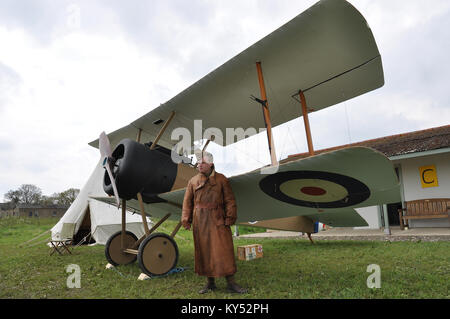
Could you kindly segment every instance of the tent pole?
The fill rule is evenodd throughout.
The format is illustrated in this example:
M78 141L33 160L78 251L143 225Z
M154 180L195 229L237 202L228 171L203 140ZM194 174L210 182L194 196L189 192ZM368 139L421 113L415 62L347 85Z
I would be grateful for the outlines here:
M273 141L271 122L270 117L270 113L268 107L266 92L263 75L262 71L261 62L256 62L257 71L258 75L258 79L260 88L261 96L262 101L266 104L262 105L263 109L263 114L265 123L267 130L267 134L269 150L271 158L271 162L272 166L277 166L278 162L276 157L274 144Z
M302 112L304 121L304 125L306 134L308 147L309 155L311 156L315 155L312 140L310 127L307 108L306 101L303 91L300 90L299 93L302 108Z

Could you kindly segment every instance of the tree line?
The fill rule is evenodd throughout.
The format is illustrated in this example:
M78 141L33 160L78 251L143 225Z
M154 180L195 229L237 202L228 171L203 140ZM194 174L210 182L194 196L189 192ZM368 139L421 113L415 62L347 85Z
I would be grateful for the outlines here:
M53 205L70 206L78 195L81 190L74 188L70 188L64 191L59 193L55 193L49 196L43 195L41 190L38 186L31 184L23 184L17 189L13 190L9 190L4 196L4 200L8 203L15 205L21 204L44 205Z

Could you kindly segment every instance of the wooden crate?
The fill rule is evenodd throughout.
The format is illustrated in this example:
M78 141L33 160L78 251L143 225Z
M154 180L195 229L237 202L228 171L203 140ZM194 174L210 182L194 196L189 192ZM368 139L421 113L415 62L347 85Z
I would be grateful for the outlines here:
M263 256L263 249L262 245L258 244L252 244L250 245L238 246L237 251L238 259L241 260L252 260L256 258L262 258Z

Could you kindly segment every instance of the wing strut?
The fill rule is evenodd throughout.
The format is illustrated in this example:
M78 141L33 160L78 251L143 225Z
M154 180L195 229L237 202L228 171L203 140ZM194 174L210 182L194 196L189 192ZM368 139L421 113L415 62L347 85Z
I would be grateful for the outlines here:
M206 149L208 145L211 140L212 138L213 140L213 135L210 140L209 138L203 147L202 150L202 155L203 153ZM194 166L195 170L198 166L198 160Z
M155 139L152 144L150 148L150 149L154 149L156 146L159 140L162 135L173 118L176 112L172 111L169 117L166 121Z
M263 75L262 71L261 62L256 62L256 65L262 101L256 98L254 99L262 104L263 113L266 129L267 129L268 145L271 158L271 162L272 166L277 166L279 165L276 157L275 148L273 141L272 131L271 128L272 128L270 118L270 113L268 107L266 92Z
M126 200L124 199L122 199L122 216L121 235L121 249L123 250L126 248L125 245L126 224Z
M300 100L304 122L304 124L307 140L309 155L312 156L314 155L314 150L312 140L310 127L308 115L308 111L304 94L302 90L300 90L299 93Z

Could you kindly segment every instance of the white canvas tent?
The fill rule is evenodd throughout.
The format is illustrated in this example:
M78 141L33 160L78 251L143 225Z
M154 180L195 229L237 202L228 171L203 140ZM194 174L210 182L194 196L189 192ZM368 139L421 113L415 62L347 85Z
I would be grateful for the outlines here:
M102 183L104 171L99 160L93 172L75 200L60 220L51 230L52 236L52 240L59 240L62 228L64 223L76 223L75 234L90 227L90 234L97 244L105 244L111 235L121 230L121 210L115 206L101 202L91 198L93 196L107 196L103 190ZM132 232L139 238L145 234L141 216L127 211L126 218L126 229ZM146 220L150 223L149 219Z

